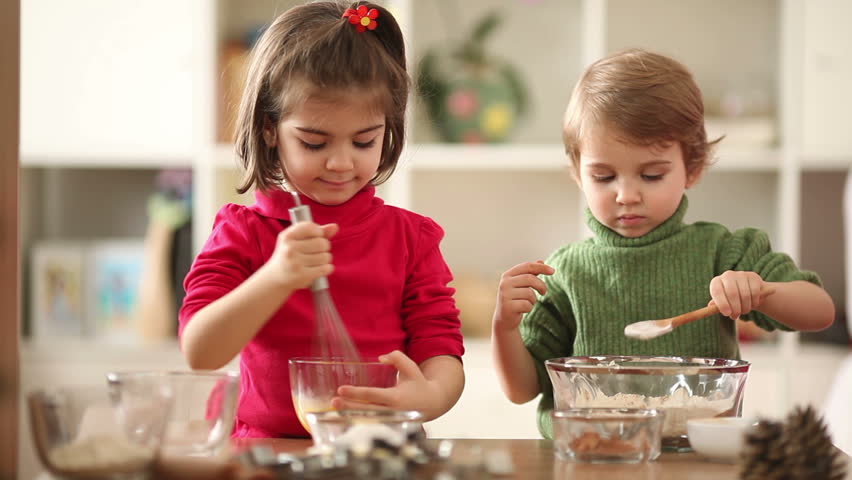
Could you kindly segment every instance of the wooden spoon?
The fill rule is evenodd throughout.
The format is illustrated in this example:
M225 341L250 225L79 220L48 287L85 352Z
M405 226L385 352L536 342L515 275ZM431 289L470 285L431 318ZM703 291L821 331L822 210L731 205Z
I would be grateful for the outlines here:
M670 333L676 328L688 323L717 314L719 310L717 305L714 303L705 307L673 317L664 319L640 321L627 325L624 330L625 336L642 340L649 340ZM761 301L775 292L775 288L770 286L765 289L761 292Z

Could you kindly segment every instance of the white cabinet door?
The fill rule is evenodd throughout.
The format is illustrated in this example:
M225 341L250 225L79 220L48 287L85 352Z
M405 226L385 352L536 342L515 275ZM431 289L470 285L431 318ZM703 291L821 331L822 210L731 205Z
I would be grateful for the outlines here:
M199 4L193 1L147 0L143 2L125 0L26 0L21 3L21 152L23 157L42 157L80 159L114 158L118 161L124 159L186 157L193 153L192 118L193 47L193 14Z
M849 89L852 84L852 31L847 25L852 16L852 2L845 0L808 0L804 5L804 50L802 110L802 146L806 164L808 159L852 157L852 138L848 116L852 108L852 96Z

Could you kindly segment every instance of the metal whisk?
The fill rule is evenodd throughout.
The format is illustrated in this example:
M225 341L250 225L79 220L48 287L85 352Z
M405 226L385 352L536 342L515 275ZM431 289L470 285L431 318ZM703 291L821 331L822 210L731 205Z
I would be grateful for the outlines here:
M316 316L315 343L318 356L333 361L341 361L345 363L361 363L361 357L345 326L340 318L330 294L328 281L326 277L318 277L312 284L311 289L313 294ZM310 207L302 204L297 193L291 189L286 189L293 195L296 206L288 210L293 223L312 221Z

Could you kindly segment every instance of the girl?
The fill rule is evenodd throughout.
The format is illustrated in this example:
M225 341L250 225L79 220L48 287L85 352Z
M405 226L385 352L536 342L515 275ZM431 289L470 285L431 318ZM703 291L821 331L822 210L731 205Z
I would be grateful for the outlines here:
M734 321L741 316L767 330L818 330L828 327L834 320L834 305L814 273L799 270L786 254L772 252L766 233L749 228L731 232L719 224L703 222L687 225L682 220L688 206L684 191L699 180L716 141L706 141L702 95L687 68L672 59L639 49L614 54L591 65L576 85L565 114L563 137L573 177L587 200L587 222L594 236L586 241L561 247L544 262L529 262L510 268L501 278L492 327L493 350L503 391L512 402L523 403L542 393L539 409L539 431L548 438L553 434L550 419L554 396L543 362L554 357L600 355L659 355L740 358ZM716 302L721 314L678 328L674 332L648 341L625 338L624 327L633 321L670 317L709 303ZM762 299L759 293L771 284L776 293Z
M341 317L361 354L394 365L399 371L398 385L389 389L342 386L333 404L337 408L384 408L420 410L430 420L448 411L460 397L464 382L461 361L463 347L452 289L447 286L452 277L438 247L444 231L430 219L385 204L375 196L375 187L393 173L405 139L404 119L410 80L406 69L403 36L393 16L381 6L365 3L344 6L330 0L294 7L278 17L262 36L254 49L237 124L237 150L246 171L239 193L255 187L256 202L251 206L225 205L218 213L212 233L185 280L187 294L179 315L181 346L192 369L218 369L240 353L241 387L234 437L307 436L297 419L291 400L287 363L291 357L309 355L315 313L309 286L319 276L329 276L331 293ZM310 206L315 222L292 224L288 211L295 201L280 186L285 183L297 191L302 203Z

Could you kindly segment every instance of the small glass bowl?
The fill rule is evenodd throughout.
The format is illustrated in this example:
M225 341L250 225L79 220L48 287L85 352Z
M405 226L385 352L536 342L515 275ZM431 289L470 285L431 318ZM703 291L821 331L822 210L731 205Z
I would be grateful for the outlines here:
M346 448L358 453L364 453L373 447L376 440L398 448L413 436L422 432L423 415L418 411L370 410L333 410L321 412L306 412L305 416L310 429L314 445L320 451L327 451L342 448Z
M311 433L311 428L306 418L308 412L332 411L332 399L337 396L338 387L346 385L387 388L396 386L398 374L396 366L379 362L375 357L361 362L352 362L337 358L307 357L294 357L289 360L289 373L292 401L299 421L307 431Z
M557 456L566 460L590 463L636 463L655 460L660 454L664 413L660 410L648 409L595 408L572 408L552 412L554 443L554 448Z

